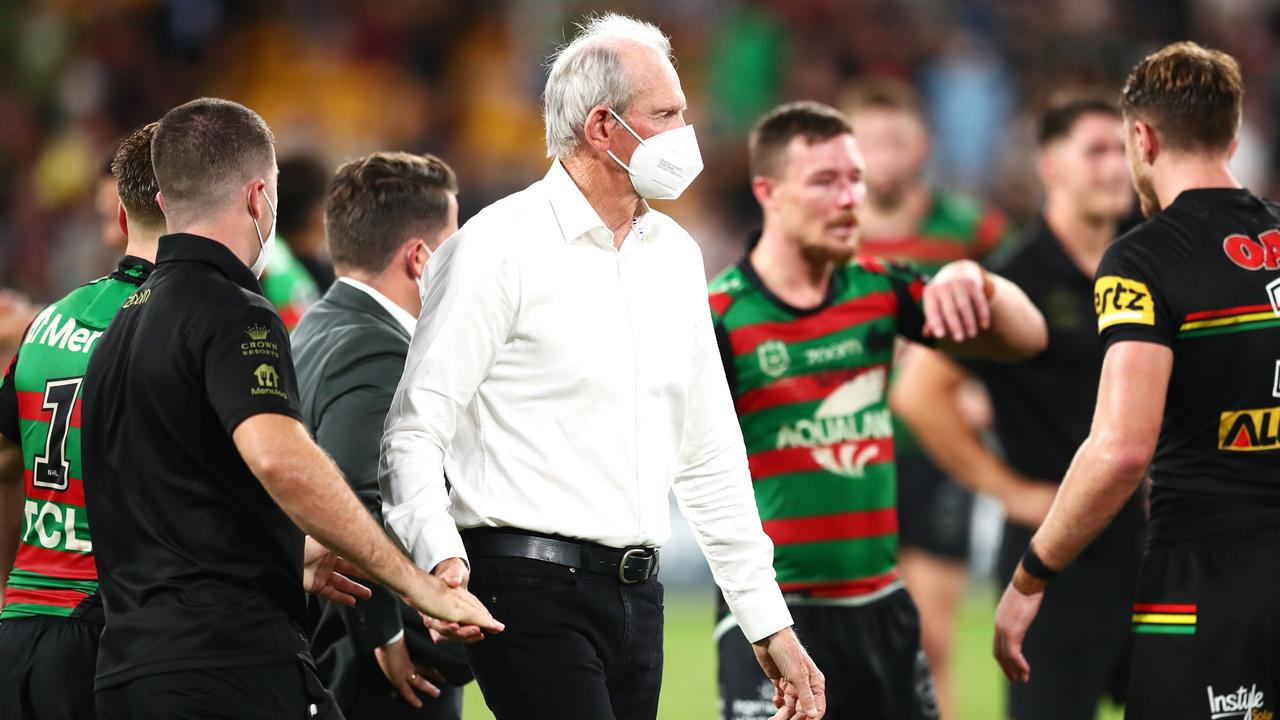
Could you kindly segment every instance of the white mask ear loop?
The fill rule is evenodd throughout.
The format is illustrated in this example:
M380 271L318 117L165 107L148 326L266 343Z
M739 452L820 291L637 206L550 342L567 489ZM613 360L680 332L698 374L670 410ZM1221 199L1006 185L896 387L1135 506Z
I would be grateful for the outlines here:
M622 126L631 134L635 137L640 144L644 144L645 141L637 134L615 110L609 107L609 111ZM631 168L613 153L612 150L607 150L608 155L613 159L630 174L632 174Z

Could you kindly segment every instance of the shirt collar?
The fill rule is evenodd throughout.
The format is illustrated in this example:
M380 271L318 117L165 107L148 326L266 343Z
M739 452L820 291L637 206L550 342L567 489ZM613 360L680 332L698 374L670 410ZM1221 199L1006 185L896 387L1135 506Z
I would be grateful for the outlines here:
M565 242L570 243L601 230L612 244L612 234L596 212L558 158L553 161L543 181L545 185L553 211ZM638 214L632 224L639 238L651 237L654 230L651 213L647 202L641 200Z
M336 281L342 282L362 291L368 295L386 310L398 324L402 326L411 337L417 325L417 319L410 313L392 301L376 289L364 283L346 276L339 276Z
M146 280L154 268L154 264L148 260L134 256L126 255L119 262L115 271L111 274L113 278L139 286Z
M207 237L186 233L175 233L162 236L158 240L157 266L171 262L186 261L201 262L215 267L231 280L244 289L262 295L263 291L258 280L246 265L226 246Z

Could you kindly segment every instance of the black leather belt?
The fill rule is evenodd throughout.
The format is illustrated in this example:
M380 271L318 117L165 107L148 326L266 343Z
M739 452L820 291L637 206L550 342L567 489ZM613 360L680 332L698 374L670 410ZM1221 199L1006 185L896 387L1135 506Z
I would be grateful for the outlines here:
M485 529L464 531L462 535L468 554L475 557L516 557L533 559L614 577L624 585L645 582L657 575L659 568L659 552L658 548L638 547L619 549L575 541L537 536L514 532L497 532Z

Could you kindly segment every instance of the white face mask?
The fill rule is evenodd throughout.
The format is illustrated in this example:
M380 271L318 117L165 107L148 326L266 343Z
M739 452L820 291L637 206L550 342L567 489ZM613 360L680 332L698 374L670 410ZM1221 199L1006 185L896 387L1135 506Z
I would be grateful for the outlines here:
M260 242L260 252L258 257L250 268L255 277L261 278L269 263L275 247L275 239L276 211L264 188L262 191L264 199L272 212L273 218L269 231L265 239L259 227L257 219L252 217Z
M678 198L700 173L704 167L693 126L688 125L656 134L644 140L611 108L610 112L640 143L634 151L629 167L609 150L609 155L630 174L634 189L643 199L672 200Z

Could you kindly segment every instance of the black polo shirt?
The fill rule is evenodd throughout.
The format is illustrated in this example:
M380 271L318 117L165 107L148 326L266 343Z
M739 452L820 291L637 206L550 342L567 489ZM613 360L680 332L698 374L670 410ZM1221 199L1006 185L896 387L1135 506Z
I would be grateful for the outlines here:
M86 501L93 523L94 543L107 622L100 644L96 687L110 687L141 676L178 670L271 664L309 659L308 641L301 632L305 606L301 575L304 536L266 492L239 455L230 435L241 422L254 415L271 412L300 419L296 382L286 329L249 269L223 245L196 235L178 234L161 237L155 271L116 316L99 341L87 370L82 411Z
M1057 484L1062 480L1078 448L1089 434L1105 350L1098 334L1093 298L1093 280L1076 265L1042 217L1037 218L1021 248L995 271L1021 287L1046 319L1049 337L1048 349L1029 361L1013 364L964 359L965 366L983 381L991 397L995 415L995 432L1010 467L1031 479ZM1107 545L1113 542L1131 544L1135 526L1141 533L1142 509L1135 500L1096 545Z

